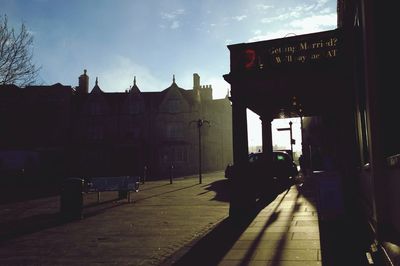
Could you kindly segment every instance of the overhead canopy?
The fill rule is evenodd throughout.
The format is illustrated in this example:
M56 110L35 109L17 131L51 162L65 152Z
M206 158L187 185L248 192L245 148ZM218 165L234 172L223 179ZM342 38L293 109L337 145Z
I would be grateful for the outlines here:
M288 110L293 108L293 96L303 107L303 115L310 115L328 112L334 108L344 95L345 88L343 81L346 77L343 65L343 40L341 30L334 30L316 33L258 42L229 45L231 65L230 73L223 77L232 85L232 101L240 101L257 113L261 115L266 112L276 115L284 108Z

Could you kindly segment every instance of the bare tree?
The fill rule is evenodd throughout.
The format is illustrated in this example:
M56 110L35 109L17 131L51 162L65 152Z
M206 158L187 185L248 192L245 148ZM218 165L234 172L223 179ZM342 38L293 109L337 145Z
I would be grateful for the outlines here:
M0 22L0 85L9 84L14 84L20 86L25 86L34 83L39 73L40 68L35 66L32 61L33 55L33 50L32 46L33 42L33 36L28 31L23 22L19 31L20 32L15 32L14 28L9 29L7 16L4 16L4 19L0 17L1 21Z

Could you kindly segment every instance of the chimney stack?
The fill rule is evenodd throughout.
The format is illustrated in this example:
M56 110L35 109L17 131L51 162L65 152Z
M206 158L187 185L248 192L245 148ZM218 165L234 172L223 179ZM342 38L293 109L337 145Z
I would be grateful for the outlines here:
M89 78L87 74L86 75L87 71L88 70L84 69L84 73L83 74L79 76L79 88L78 92L84 94L88 94L89 88Z
M193 89L200 89L200 76L196 73L194 73L193 76Z

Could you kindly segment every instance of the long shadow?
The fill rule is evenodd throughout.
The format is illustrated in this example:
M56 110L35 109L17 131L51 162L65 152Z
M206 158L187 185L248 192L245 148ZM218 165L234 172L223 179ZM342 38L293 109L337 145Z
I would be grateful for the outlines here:
M105 212L106 210L110 209L129 204L133 204L128 202L124 199L125 200L120 200L116 199L118 200L111 200L102 202L98 204L91 205L86 208L84 208L83 217L83 219L95 216Z
M10 240L17 237L38 232L44 230L65 224L72 222L80 221L77 219L67 219L62 216L60 212L50 213L38 214L31 216L23 218L15 219L3 222L0 223L0 243ZM105 212L106 210L124 205L129 203L124 199L113 199L96 203L85 205L83 208L83 215L82 219L95 216Z
M79 222L80 219L66 219L58 212L54 213L46 214L39 214L24 218L12 220L5 222L0 223L0 243L10 240L17 237L38 232L44 230L65 224L72 222ZM83 219L95 216L105 212L110 209L131 203L124 201L109 200L95 205L87 206L83 209Z
M283 252L285 246L288 238L287 237L289 230L290 221L287 222L287 227L288 229L284 233L279 241L275 250L277 250L276 251L273 257L270 265L273 266L278 266L280 265ZM300 205L298 202L298 200L300 196L299 192L296 197L295 204L290 213L290 215L292 215L297 211L299 210Z
M206 186L205 188L207 191L200 193L200 195L203 194L211 192L215 192L216 194L212 200L220 201L225 202L229 202L230 200L229 181L228 179L221 179L223 180L218 180L211 183Z
M257 248L265 231L272 223L278 219L280 212L277 212L277 210L280 205L289 191L291 189L289 188L284 195L283 195L278 203L272 211L272 213L268 219L265 223L260 231L246 252L246 253L240 264L244 266L249 264L249 263Z
M0 224L0 243L4 242L11 239L24 235L34 233L40 231L57 226L61 225L61 224L65 223L59 214L60 213L54 213L50 214L40 214L25 218L21 219L4 222Z
M163 265L174 265L178 266L197 265L217 265L221 260L237 241L241 235L248 227L260 211L261 210L275 199L276 195L272 195L259 202L259 206L247 217L239 221L228 217L221 222L210 232L205 236L196 242L194 244L190 250L186 252L183 256L179 256L180 250L177 255L172 257L179 257L174 262L172 258L162 264Z
M146 191L151 190L162 187L167 186L172 184L167 183L165 184L160 185L147 188L145 187L146 188L141 188L143 186L145 186L145 184L142 184L140 185L140 191Z
M23 184L19 185L0 185L0 204L7 204L20 202L28 200L32 200L44 198L59 195L61 190L59 184L44 185L38 186L36 185Z
M160 196L171 193L182 190L190 188L197 186L198 186L198 184L194 184L194 185L187 186L182 188L175 189L161 193L153 195L148 197L140 198L134 201L137 202L138 202L148 199Z

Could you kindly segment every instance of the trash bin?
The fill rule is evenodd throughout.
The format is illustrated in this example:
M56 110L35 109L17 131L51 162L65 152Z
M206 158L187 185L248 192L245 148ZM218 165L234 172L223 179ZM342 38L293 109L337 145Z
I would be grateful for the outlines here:
M84 183L84 179L78 178L70 178L65 180L63 184L61 189L60 206L60 211L63 218L68 220L79 219L83 219L83 203Z
M128 197L128 193L130 192L126 189L122 190L119 190L118 193L118 198L121 199L127 199Z

